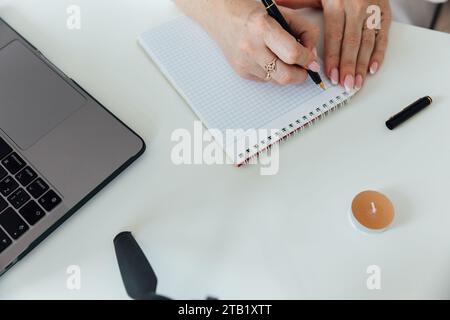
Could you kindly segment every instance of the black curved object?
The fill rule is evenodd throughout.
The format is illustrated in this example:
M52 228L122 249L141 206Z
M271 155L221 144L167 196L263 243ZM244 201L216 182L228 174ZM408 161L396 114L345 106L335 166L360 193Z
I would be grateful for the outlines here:
M168 298L156 294L157 284L157 277L149 262L133 236L130 232L123 232L114 237L114 243L116 255L124 285L128 294L132 299L139 300L168 300Z

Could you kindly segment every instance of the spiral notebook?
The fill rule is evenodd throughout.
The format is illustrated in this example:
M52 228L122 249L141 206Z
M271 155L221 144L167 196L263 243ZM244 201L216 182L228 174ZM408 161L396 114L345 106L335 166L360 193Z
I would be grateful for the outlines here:
M271 83L263 83L246 80L236 74L227 62L220 49L202 28L189 18L182 16L145 33L139 39L140 44L176 89L184 98L234 164L240 166L286 137L300 130L346 102L354 93L346 93L342 87L332 85L322 73L321 75L328 90L321 90L309 79L303 84L282 87Z

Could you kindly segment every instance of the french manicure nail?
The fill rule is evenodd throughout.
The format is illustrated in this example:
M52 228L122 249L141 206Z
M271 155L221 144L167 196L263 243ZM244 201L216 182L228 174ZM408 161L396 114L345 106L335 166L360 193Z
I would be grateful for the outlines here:
M373 76L378 70L379 66L378 62L373 62L371 66L370 67L370 72Z
M355 88L356 90L360 90L362 88L363 84L363 79L362 75L359 75L359 73L356 77L355 84Z
M337 68L333 68L330 75L330 78L333 85L338 85L339 81L339 72Z
M309 63L308 69L314 72L319 72L320 70L320 65L315 61L313 62L310 64Z
M347 92L351 92L354 88L354 83L355 85L354 78L352 75L347 75L345 78L344 85L345 89Z

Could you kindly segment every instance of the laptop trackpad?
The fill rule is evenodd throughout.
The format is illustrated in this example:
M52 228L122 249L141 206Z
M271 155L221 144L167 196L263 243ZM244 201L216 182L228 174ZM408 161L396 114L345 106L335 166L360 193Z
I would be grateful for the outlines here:
M27 149L33 145L40 139L86 103L86 99L66 82L62 79L60 75L37 57L26 47L17 40L0 50L0 128L23 150Z

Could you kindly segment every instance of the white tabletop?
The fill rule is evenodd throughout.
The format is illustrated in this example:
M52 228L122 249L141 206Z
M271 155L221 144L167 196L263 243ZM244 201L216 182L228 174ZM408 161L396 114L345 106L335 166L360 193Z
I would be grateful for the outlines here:
M148 149L142 158L91 201L22 261L0 279L0 299L64 298L73 299L127 299L115 258L112 240L119 231L129 230L133 232L159 275L159 292L175 298L203 298L207 295L231 298L450 298L450 211L448 203L450 186L450 107L450 88L447 78L450 73L450 35L398 24L393 25L391 44L386 62L379 74L369 81L361 93L347 106L281 146L281 163L279 175L261 176L258 166L239 168L222 165L175 166L170 159L172 131L178 128L192 129L196 117L135 42L140 33L176 15L176 10L170 1L120 0L39 0L15 0L1 6L0 15L71 77L75 79L120 118L138 132L148 144ZM397 215L393 228L383 234L367 235L354 229L349 222L348 212L353 195L365 189L377 189L388 195L395 204ZM388 131L383 124L389 117L414 100L429 94L436 100L433 106L394 132ZM66 7L76 2L81 6L82 29L70 31L66 27ZM71 265L81 266L81 290L68 290L66 268ZM381 290L369 290L366 284L369 265L378 265L381 271Z

